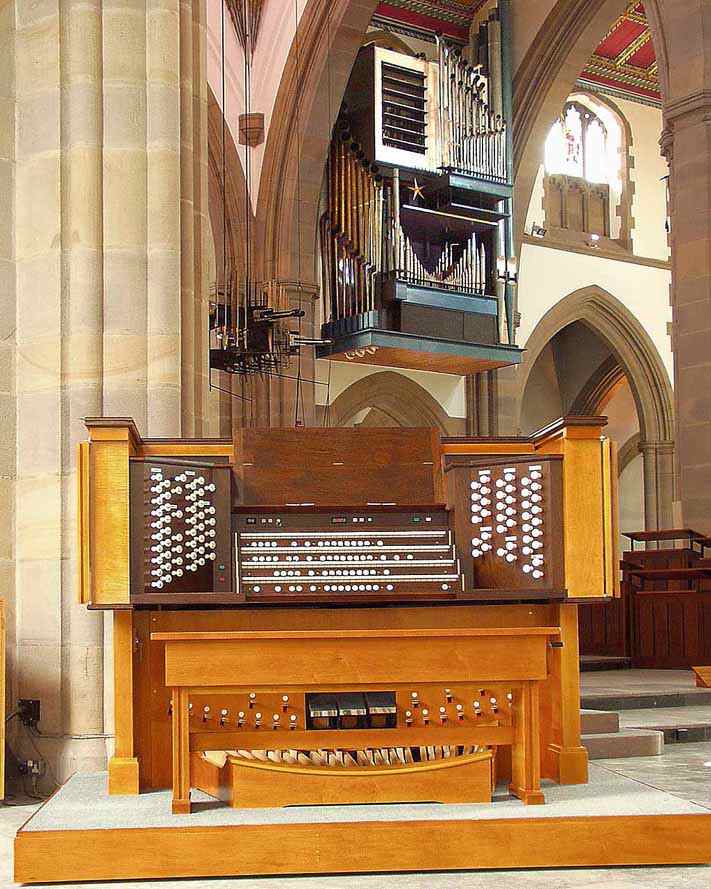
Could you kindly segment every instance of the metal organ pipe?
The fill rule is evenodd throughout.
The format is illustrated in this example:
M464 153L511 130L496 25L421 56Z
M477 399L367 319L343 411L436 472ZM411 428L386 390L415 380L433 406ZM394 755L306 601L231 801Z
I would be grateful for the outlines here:
M337 137L333 140L329 157L327 209L322 218L322 259L324 263L325 297L328 301L329 316L332 320L368 311L375 307L375 278L382 270L384 193L383 180L378 167L369 163L359 144L354 141L348 127L341 125Z
M438 130L441 135L442 166L452 168L460 172L506 180L506 126L503 115L503 102L501 84L500 24L493 20L488 27L490 44L488 56L496 62L485 77L480 65L471 66L459 50L455 50L441 38L437 38L440 85L439 122Z

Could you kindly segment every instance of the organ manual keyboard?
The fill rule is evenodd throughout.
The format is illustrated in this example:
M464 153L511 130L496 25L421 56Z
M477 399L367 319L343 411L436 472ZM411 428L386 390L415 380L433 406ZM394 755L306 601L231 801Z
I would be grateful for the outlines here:
M575 418L552 425L533 437L506 440L444 439L427 430L351 429L241 430L233 442L143 441L130 420L88 420L89 440L80 446L80 574L82 599L89 607L114 610L116 752L109 765L109 792L120 794L173 786L174 812L189 812L191 784L239 808L338 801L490 801L494 783L504 781L525 803L542 803L541 776L565 783L586 781L586 754L580 743L576 601L614 595L614 511L611 504L611 453L597 418Z

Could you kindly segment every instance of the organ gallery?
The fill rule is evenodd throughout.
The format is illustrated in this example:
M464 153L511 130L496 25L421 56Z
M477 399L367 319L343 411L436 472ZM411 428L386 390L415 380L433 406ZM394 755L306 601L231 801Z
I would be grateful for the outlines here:
M82 616L100 616L111 645L104 678L115 736L106 771L76 771L20 830L15 841L15 879L30 884L52 882L708 862L711 858L711 815L624 801L627 779L592 773L581 737L579 611L619 607L619 465L606 417L579 407L518 435L499 430L493 405L510 394L494 375L527 361L517 335L520 237L515 234L511 2L477 3L467 29L434 30L410 4L395 25L383 3L354 51L336 101L329 90L328 133L315 178L308 149L277 172L297 185L292 236L316 274L308 286L261 257L254 243L283 235L279 226L256 225L259 190L252 179L263 160L267 108L254 107L248 85L262 4L238 2L220 10L207 63L221 91L219 125L211 120L214 249L209 261L213 285L194 311L198 372L223 405L219 435L156 434L128 411L84 413L76 457L76 592ZM467 430L372 423L358 404L348 425L331 425L330 405L373 369L435 376L444 392L464 377L479 407ZM234 27L244 66L244 91L226 64ZM526 391L531 415L548 391L543 383ZM595 183L602 211L609 214L612 188ZM332 367L351 375L332 396ZM308 138L297 109L291 123L298 140ZM232 179L240 183L239 207L227 190ZM230 146L227 119L242 138ZM602 122L584 125L604 140ZM183 180L199 169L184 161ZM298 52L293 90L301 87ZM159 348L149 359L162 368Z

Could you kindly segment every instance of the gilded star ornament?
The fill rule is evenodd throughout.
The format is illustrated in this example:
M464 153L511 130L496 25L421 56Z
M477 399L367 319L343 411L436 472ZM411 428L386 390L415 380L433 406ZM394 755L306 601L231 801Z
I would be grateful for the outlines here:
M414 203L418 198L423 199L424 194L424 190L422 186L418 183L416 177L413 182L413 186L408 187L412 194L412 199Z

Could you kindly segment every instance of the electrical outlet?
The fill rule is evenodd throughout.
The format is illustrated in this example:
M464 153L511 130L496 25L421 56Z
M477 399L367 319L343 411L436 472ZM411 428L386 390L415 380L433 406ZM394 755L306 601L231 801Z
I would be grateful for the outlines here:
M24 725L32 728L36 728L40 720L41 711L40 708L40 700L36 699L20 699L17 703L17 710L19 719Z
M21 776L34 776L41 777L44 773L44 765L42 761L34 759L30 759L26 760L20 760L18 763L18 771Z

